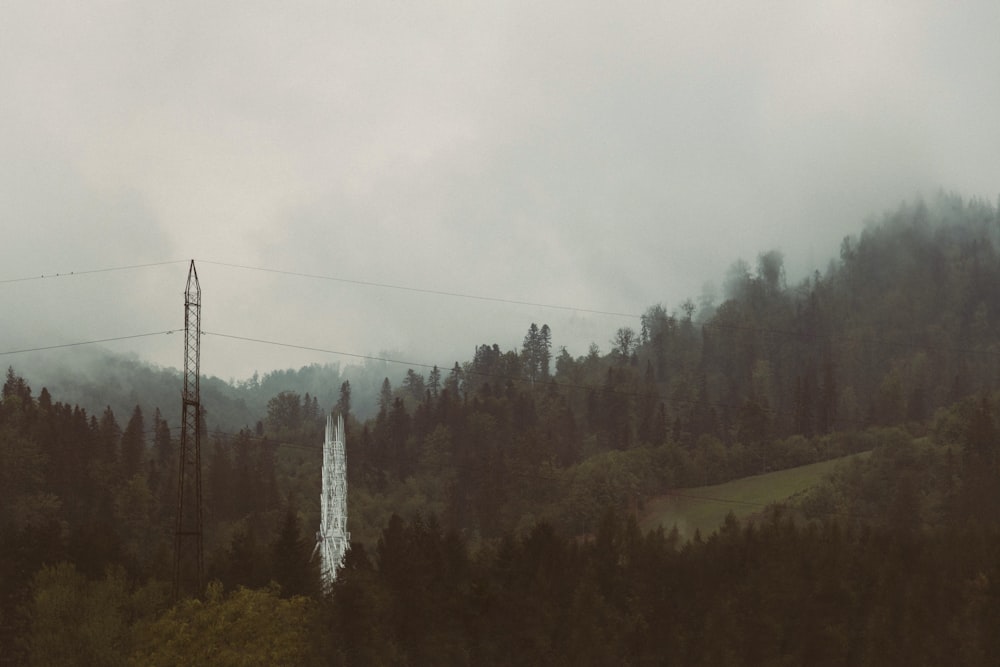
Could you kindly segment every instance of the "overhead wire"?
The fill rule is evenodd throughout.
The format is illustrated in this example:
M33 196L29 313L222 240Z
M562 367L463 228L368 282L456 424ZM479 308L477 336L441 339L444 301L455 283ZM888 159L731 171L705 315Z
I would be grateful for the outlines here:
M62 278L101 273L105 273L138 269L181 263L189 260L169 260L167 261L155 262L140 264L83 270L61 272L5 279L0 279L0 284L23 282L54 278Z
M252 266L208 260L196 260L202 263L232 268L385 289L401 290L407 292L584 313L638 319L643 317L635 314L458 292L424 288ZM435 365L347 352L330 349L216 332L201 332L206 335L255 343L404 365L421 368L439 368ZM124 271L181 263L188 260L170 260L166 261L6 279L0 279L0 285L45 279ZM0 356L173 334L174 329L4 351L0 351ZM853 340L857 338L827 336L793 331L712 323L700 323L706 328L764 333L810 339ZM666 495L670 496L745 506L767 507L766 503L705 496L674 491ZM638 396L643 394L619 389L552 381L556 386L564 388L607 391ZM901 347L933 348L927 345L902 343L877 339L868 339L863 342ZM463 372L521 382L526 379L478 372L463 368ZM296 447L314 451L322 448L276 442L276 446ZM241 437L236 434L225 434L214 432L212 437ZM559 479L532 474L532 477L554 482ZM989 351L949 348L953 350L997 354ZM738 406L708 403L712 406L732 409ZM694 404L698 402L686 400L680 402ZM243 433L243 437L258 438ZM781 414L774 410L768 410L773 414ZM172 431L180 427L169 427ZM517 471L507 471L516 475Z
M567 311L642 320L645 315L561 304L546 303L475 294L432 289L318 274L202 259L195 259L201 263L245 270L312 279L426 294ZM825 340L831 342L851 342L890 347L913 349L934 349L961 352L983 353L1000 357L1000 351L985 351L955 346L949 347L933 346L917 342L891 341L880 338L865 338L847 335L825 335L811 332L713 322L693 322L693 326L724 331L739 331L760 334L777 335L809 340Z
M642 317L634 314L541 303L412 287L353 279L201 259L196 262L233 268L299 277L454 297L466 298L572 311L635 318ZM202 331L205 335L262 344L402 365L414 368L449 368L429 363L399 360L381 356L361 354L326 348L224 333ZM917 343L910 344L878 339L826 336L798 331L705 322L696 324L704 328L786 336L809 339L854 340L876 345L890 345L896 347L916 347L920 349L946 349ZM0 282L15 282L52 277L63 277L138 269L180 263L189 260L171 260L134 265L111 267L4 280ZM171 333L175 330L164 331L2 351L0 356L124 340ZM609 393L641 396L640 392L626 391L616 388L560 382L555 386L581 390L598 390ZM481 372L465 368L467 374L496 378L511 382L531 382L523 378ZM1000 352L962 348L946 348L954 351L981 354L996 355ZM700 401L673 397L663 402L694 405ZM742 406L709 401L708 406L736 410ZM835 416L834 423L868 423L863 420L852 420ZM791 414L769 407L764 410L771 415Z
M625 313L573 306L537 302L507 298L410 286L323 275L230 263L201 259L195 259L200 263L240 269L343 283L355 285L449 297L542 308L619 317L638 318L639 316L632 313Z
M0 356L57 349L118 341L164 335L169 335L174 333L174 329L129 335L58 344L2 351L0 351Z
M205 259L194 259L195 262L217 266L318 280L449 297L501 303L600 315L640 319L645 316L639 314L589 308L571 305L546 303L467 293L433 289L279 269ZM825 335L811 332L765 327L701 321L692 322L693 326L711 330L734 331L766 335L775 335L806 340L824 340L830 342L851 342L876 346L978 354L990 356L1000 356L1000 350L985 350L959 346L942 346L916 342L892 341L879 337L863 337L847 335ZM0 280L0 284L130 270L182 263L186 263L191 260L168 260L158 262L54 273ZM345 352L331 351L300 346L301 349L366 358L372 357ZM414 362L413 366L423 366Z

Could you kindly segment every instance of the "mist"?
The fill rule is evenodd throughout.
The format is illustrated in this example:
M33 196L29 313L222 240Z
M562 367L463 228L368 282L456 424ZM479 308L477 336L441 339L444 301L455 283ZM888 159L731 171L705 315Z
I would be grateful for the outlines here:
M756 8L684 2L639 8L513 4L458 8L444 3L347 5L245 3L229 10L182 2L151 9L111 3L84 10L71 2L11 9L0 42L0 82L8 92L0 117L0 193L6 241L0 280L77 272L74 277L0 283L0 350L13 350L181 329L187 261L197 258L204 291L204 331L281 342L282 346L204 337L203 373L242 380L256 372L385 356L447 368L485 342L516 348L531 322L550 324L554 344L580 356L657 302L672 310L711 281L720 286L731 263L774 249L783 253L788 281L826 268L844 236L857 232L866 219L943 188L992 201L996 197L995 160L1000 131L992 116L999 103L1000 57L994 31L1000 9L986 1L948 9L925 2L899 7L854 3ZM181 364L178 335L109 343L111 349L167 367ZM339 282L213 265L208 261L341 278ZM482 300L379 287L366 282L504 300ZM140 270L78 275L81 271L163 262Z

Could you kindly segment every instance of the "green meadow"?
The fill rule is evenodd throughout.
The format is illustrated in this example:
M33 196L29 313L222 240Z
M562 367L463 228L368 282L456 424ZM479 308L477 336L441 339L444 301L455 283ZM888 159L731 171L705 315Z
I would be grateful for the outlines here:
M681 539L691 539L697 529L705 538L721 526L730 511L739 519L747 518L762 511L768 505L786 500L811 488L839 466L853 458L868 456L868 451L856 454L798 467L739 479L716 485L680 489L647 502L640 520L640 527L644 532L662 526L667 533L676 525Z

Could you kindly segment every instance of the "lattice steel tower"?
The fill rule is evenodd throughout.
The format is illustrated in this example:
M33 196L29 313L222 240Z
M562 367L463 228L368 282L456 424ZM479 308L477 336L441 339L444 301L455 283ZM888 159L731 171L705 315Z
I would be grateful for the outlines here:
M184 365L182 399L182 428L180 438L180 452L174 562L174 597L185 595L200 596L203 591L203 553L200 427L201 418L200 395L200 347L201 291L194 260L191 260L185 295L185 322Z
M335 427L332 415L328 415L323 452L321 503L321 524L316 536L317 542L314 552L319 550L321 558L321 579L324 586L328 591L336 579L337 570L343 567L345 555L349 548L350 534L347 530L347 490L345 444L343 417L339 415Z

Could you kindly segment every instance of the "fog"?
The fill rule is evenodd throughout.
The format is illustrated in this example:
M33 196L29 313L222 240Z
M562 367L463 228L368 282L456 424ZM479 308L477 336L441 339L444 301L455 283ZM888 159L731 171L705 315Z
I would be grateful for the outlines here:
M673 3L627 8L595 3L496 3L483 7L436 3L241 3L233 5L37 2L7 7L0 31L0 206L4 235L0 281L0 352L174 330L170 333L107 343L108 349L176 368L182 364L183 292L190 258L196 258L204 295L203 330L282 343L278 346L205 335L201 370L228 380L278 368L357 360L331 351L448 367L485 342L516 348L531 322L550 324L554 344L582 356L592 341L607 351L612 333L656 302L672 310L710 281L720 286L731 263L775 248L783 254L789 281L827 264L845 235L859 232L867 218L942 188L994 201L1000 129L994 118L1000 102L1000 6L985 2L942 7L934 3ZM17 369L30 358L20 354L0 358ZM152 263L156 266L95 273L79 272ZM336 279L234 268L226 263Z

